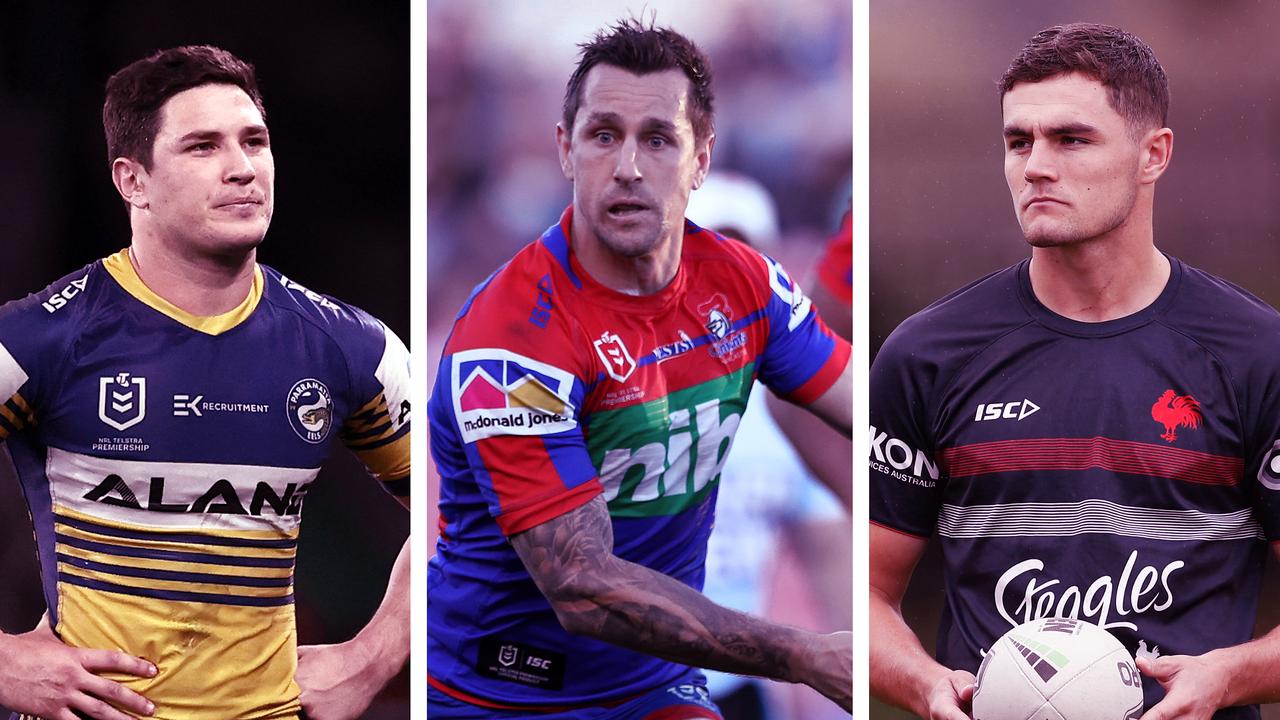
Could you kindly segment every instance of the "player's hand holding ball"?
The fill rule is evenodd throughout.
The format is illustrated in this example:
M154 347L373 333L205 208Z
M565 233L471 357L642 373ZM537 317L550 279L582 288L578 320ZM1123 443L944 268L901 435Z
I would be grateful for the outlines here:
M1142 712L1143 700L1141 677L1132 657L1121 643L1107 631L1086 621L1064 618L1043 618L1019 626L1009 631L992 645L980 666L973 701L973 720L1136 720Z
M1210 654L1196 656L1174 655L1152 659L1142 657L1138 661L1138 666L1142 673L1158 681L1166 689L1166 696L1143 715L1141 720L1209 720L1216 710L1227 705L1224 701L1228 681L1223 664L1213 662Z
M970 716L968 711L970 707L975 685L975 678L973 674L963 670L952 670L942 677L931 689L928 700L929 720L969 720Z

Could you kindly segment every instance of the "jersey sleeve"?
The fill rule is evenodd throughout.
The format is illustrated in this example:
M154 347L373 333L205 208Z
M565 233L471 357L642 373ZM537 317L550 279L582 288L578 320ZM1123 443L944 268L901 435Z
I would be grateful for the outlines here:
M471 300L457 321L442 359L429 407L432 453L445 483L474 487L501 531L509 537L575 509L604 491L591 461L582 426L582 412L590 379L589 362L569 349L583 344L572 340L573 324L564 317L564 309L552 301L547 316L510 318L508 298L531 287L542 287L549 297L555 297L548 275L502 272Z
M406 347L396 334L379 321L361 313L363 344L376 351L365 355L358 346L345 348L352 358L353 411L344 420L340 436L343 443L353 451L373 476L393 496L407 498L410 494L410 357Z
M1280 395L1280 364L1267 352L1268 357L1258 360L1244 383L1237 383L1237 393L1243 396L1239 401L1245 433L1244 453L1245 469L1243 478L1253 497L1254 512L1262 526L1265 537L1270 542L1280 542L1280 411L1273 400Z
M846 213L840 228L828 242L821 260L818 265L818 282L835 299L846 305L852 304L852 213Z
M913 350L914 335L909 321L891 335L872 364L869 383L870 445L870 521L901 532L926 537L933 533L940 507L943 480L936 460L930 409L936 388L937 368Z
M44 406L45 398L53 394L57 379L54 369L61 367L60 358L68 352L68 344L75 336L74 327L82 306L89 301L83 298L91 272L99 266L89 266L54 283L40 292L5 304L0 309L0 442L38 422L38 409Z
M811 301L777 261L760 254L767 283L767 296L763 309L769 330L765 348L760 361L759 378L776 393L800 404L809 404L822 395L838 378L848 362L850 354L850 344L836 335L823 323Z

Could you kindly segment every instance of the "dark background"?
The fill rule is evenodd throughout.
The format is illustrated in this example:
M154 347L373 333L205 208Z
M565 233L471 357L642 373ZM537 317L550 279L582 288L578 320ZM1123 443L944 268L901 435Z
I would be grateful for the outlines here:
M158 2L6 2L0 12L0 249L0 302L19 298L84 265L128 245L131 234L122 201L111 184L101 124L102 88L112 72L152 51L182 44L217 44L255 65L266 107L277 171L275 217L258 258L302 284L369 310L408 342L409 195L409 3L228 2L200 5ZM335 446L333 458L308 496L295 580L300 642L311 644L343 641L356 633L378 607L391 566L408 531L408 514L370 478L349 452ZM7 460L0 471L0 630L20 633L33 627L44 609L28 514ZM408 674L404 671L365 717L408 718Z
M1003 176L1000 105L996 81L1025 41L1045 26L1066 22L1101 22L1120 26L1150 43L1170 79L1170 126L1176 135L1171 166L1158 183L1155 207L1155 241L1162 250L1247 288L1274 306L1279 305L1280 221L1280 46L1273 40L1280 23L1280 3L1247 1L1141 0L1119 3L1097 0L1043 3L986 0L960 3L943 0L875 0L871 1L870 152L870 334L873 354L899 322L949 291L1028 256ZM902 610L931 649L942 602L941 562L935 547L917 568ZM1280 622L1280 587L1271 561L1261 603L1260 633ZM871 717L887 719L907 716L872 702ZM1280 718L1275 706L1263 710L1263 718Z

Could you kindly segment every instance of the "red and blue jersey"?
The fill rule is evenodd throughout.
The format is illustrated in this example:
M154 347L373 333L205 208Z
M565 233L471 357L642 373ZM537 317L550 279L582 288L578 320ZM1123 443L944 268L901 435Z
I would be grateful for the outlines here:
M948 667L977 671L983 652L1009 628L1038 617L1065 616L1089 620L1110 630L1136 655L1198 654L1251 639L1267 543L1280 540L1280 414L1275 407L1280 369L1273 345L1280 332L1280 315L1244 290L1171 258L1172 273L1159 299L1138 313L1108 322L1081 323L1054 314L1035 300L1026 263L998 272L931 305L895 330L873 364L870 383L871 520L896 531L940 540L945 562L946 603L938 641L938 659ZM1214 718L1257 718L1255 707L1222 710ZM1157 682L1143 680L1147 708L1164 696Z
M638 297L615 292L590 278L569 248L571 211L481 285L463 307L446 346L429 406L432 454L441 475L441 535L428 572L429 674L433 687L478 704L555 707L615 701L675 680L687 667L565 632L506 539L604 495L613 521L614 553L700 589L721 469L754 380L758 377L776 392L803 404L817 398L832 385L847 363L850 346L830 333L796 284L776 262L736 242L686 222L680 267L673 281L659 293Z

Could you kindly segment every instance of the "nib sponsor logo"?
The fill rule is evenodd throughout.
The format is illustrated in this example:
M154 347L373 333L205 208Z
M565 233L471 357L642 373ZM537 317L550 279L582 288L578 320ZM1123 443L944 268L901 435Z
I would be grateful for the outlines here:
M460 352L454 356L452 369L454 409L464 441L469 443L487 437L499 435L542 435L560 432L577 426L569 396L573 386L573 376L553 366L501 349L482 349Z

